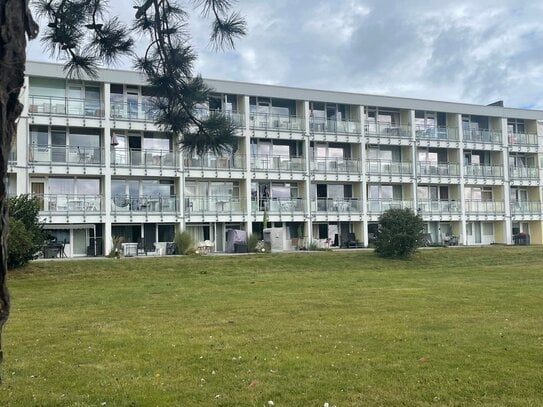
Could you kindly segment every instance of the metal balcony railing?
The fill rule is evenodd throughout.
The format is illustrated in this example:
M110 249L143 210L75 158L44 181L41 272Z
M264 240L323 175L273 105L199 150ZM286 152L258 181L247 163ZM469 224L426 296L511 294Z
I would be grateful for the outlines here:
M104 109L104 103L99 100L82 99L31 95L29 98L29 114L34 115L43 115L52 116L56 115L65 116L86 117L103 118L105 114Z
M270 198L266 199L262 199L258 200L253 199L251 202L252 212L263 212L265 211L271 214L291 214L295 212L299 213L303 213L304 209L304 200L301 198Z
M314 118L310 118L309 125L310 131L314 132L335 133L341 133L360 134L360 124L359 122L343 120L330 120Z
M505 212L505 203L502 201L487 201L465 200L465 209L466 213L471 214L501 214Z
M464 170L465 176L471 177L494 178L499 178L503 177L503 166L499 165L465 165Z
M366 170L369 175L380 175L384 176L399 175L412 175L412 162L403 162L388 160L370 159L366 161Z
M365 126L365 131L366 135L370 136L374 136L388 138L411 138L411 128L409 125L401 124L393 124L388 122L384 122L366 121Z
M458 129L456 128L436 126L416 126L416 138L419 139L442 140L455 141L459 139Z
M70 146L36 145L31 145L29 148L29 162L46 164L51 165L80 165L99 166L104 164L103 157L103 149L98 147Z
M141 168L175 168L177 165L177 155L174 151L168 150L138 149L133 148L131 149L112 147L111 156L111 165L113 168L118 167Z
M111 197L111 213L114 215L120 215L130 213L160 214L169 213L175 213L177 210L177 200L176 196L148 195L133 196L125 195L116 195Z
M525 146L534 147L538 145L538 138L537 134L533 133L509 133L508 136L509 144L513 146Z
M417 201L417 210L422 214L457 214L461 212L461 207L459 202L455 201L442 201L433 200L429 201Z
M251 155L251 171L285 171L289 172L296 171L305 171L305 161L303 157L299 156L273 155Z
M65 194L33 194L38 197L40 202L40 214L45 215L59 214L70 215L97 214L104 211L103 200L103 195L97 195Z
M362 209L359 199L355 198L343 197L336 197L334 198L318 198L312 201L312 209L318 212L337 213L350 213L348 212L360 213Z
M540 215L542 210L541 202L532 201L530 202L512 201L510 204L511 213L515 215Z
M217 156L213 154L206 154L202 156L192 157L185 156L184 161L184 167L192 169L200 169L223 170L240 170L245 169L245 156L240 154L236 154L232 156Z
M518 179L539 179L539 168L535 167L510 167L509 170L509 174L511 178Z
M410 200L402 200L380 199L370 199L367 203L368 209L368 213L373 214L380 214L384 212L389 209L413 209L413 202Z
M483 129L483 130L463 128L463 140L469 142L483 143L502 144L502 132L495 130L489 130Z
M250 113L250 124L251 128L262 129L292 130L299 131L303 130L304 124L304 119L300 117L295 116L281 115L277 115L262 113Z
M422 162L420 160L417 164L417 175L422 176L459 176L460 173L459 168L459 164L453 163Z
M317 173L330 174L336 174L340 173L349 174L361 174L361 162L358 160L349 159L331 158L314 158L311 162L311 169Z
M206 197L202 196L195 196L193 197L186 197L184 204L185 214L189 215L213 215L217 216L222 215L242 214L242 204L239 197L227 196L210 196Z

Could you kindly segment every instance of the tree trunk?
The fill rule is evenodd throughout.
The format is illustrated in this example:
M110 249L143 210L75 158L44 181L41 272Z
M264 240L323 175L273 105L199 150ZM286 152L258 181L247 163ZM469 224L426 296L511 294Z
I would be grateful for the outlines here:
M7 285L7 236L8 218L7 195L7 170L9 153L12 140L16 133L16 122L22 110L22 106L18 99L20 91L24 83L24 75L26 59L26 37L35 38L38 32L38 28L32 17L28 7L28 0L0 0L0 137L0 364L4 358L1 343L1 336L3 327L9 317L10 307L10 300Z

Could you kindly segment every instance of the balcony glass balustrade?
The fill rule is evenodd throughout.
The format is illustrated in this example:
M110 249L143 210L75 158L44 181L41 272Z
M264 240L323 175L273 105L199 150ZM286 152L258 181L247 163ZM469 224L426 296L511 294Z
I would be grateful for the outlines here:
M211 114L215 114L225 116L231 119L233 123L234 123L236 127L245 127L244 115L236 111L228 110L210 110L200 109L196 111L196 116L200 118L207 118Z
M310 118L309 125L310 131L314 132L335 133L339 133L360 134L360 122L341 120L329 120L314 118Z
M251 155L251 171L285 171L289 172L296 171L305 171L305 162L303 158L299 156L273 155Z
M442 140L455 141L459 139L458 130L457 128L446 127L438 126L416 126L416 131L415 129L417 139Z
M471 177L492 178L499 178L503 177L503 167L499 165L465 165L464 170L465 176Z
M115 215L120 215L128 213L139 213L154 214L175 213L177 210L177 200L176 196L148 195L135 196L123 195L116 195L111 197L111 213Z
M143 122L154 122L158 113L158 110L151 101L146 101L140 102L132 101L127 103L114 101L112 99L110 109L110 116L112 120L140 121Z
M262 113L251 113L250 118L250 124L251 128L260 129L294 130L299 131L303 130L304 119L300 117L294 116L281 115L277 115Z
M509 133L508 136L509 144L513 146L525 146L534 147L538 145L538 138L537 134L531 133Z
M316 173L321 174L361 174L361 164L359 160L348 159L338 158L314 158L311 164L311 169Z
M501 144L502 140L502 132L500 131L482 129L484 130L475 129L471 129L463 128L463 140L467 142L484 143Z
M237 154L233 156L217 156L213 154L206 154L202 156L192 157L185 156L184 161L184 167L192 169L200 169L223 170L241 170L245 168L245 155Z
M360 213L362 208L360 204L360 200L356 198L342 197L338 197L334 198L318 198L312 202L313 211L314 209L318 212L335 213L351 213L349 212Z
M177 166L176 154L172 151L164 150L142 149L127 149L115 147L112 147L111 156L111 167L118 167L143 168L173 168Z
M540 202L529 202L513 201L510 203L511 213L515 215L541 215L542 207Z
M96 147L70 146L36 145L31 145L29 149L29 162L46 164L49 165L80 165L99 166L104 164L102 157L103 157L103 149Z
M208 215L213 215L217 216L222 215L242 214L242 207L240 198L231 196L211 196L207 197L201 196L195 196L193 197L186 197L184 207L186 216L197 215L201 216Z
M487 201L465 200L465 209L466 213L471 214L503 214L505 211L505 203L502 201Z
M369 175L389 176L396 175L412 175L412 162L400 162L389 160L385 160L371 159L366 161L366 170Z
M427 214L459 214L461 211L460 203L456 201L417 201L417 209L422 215Z
M539 179L539 172L540 174L539 168L535 167L510 167L509 170L509 174L511 178L518 179Z
M446 177L455 176L459 176L459 164L453 163L440 163L434 162L418 161L417 164L417 175L422 176L448 176Z
M413 209L413 202L410 200L403 200L381 199L371 199L367 201L368 213L373 214L381 214L389 209Z
M263 212L265 211L271 214L291 214L295 212L299 213L303 213L304 209L304 200L301 198L270 198L268 199L263 199L257 200L253 199L251 202L252 210L254 212Z
M16 150L12 149L13 150L10 150L8 157L8 163L11 164L15 164L17 161L17 154Z
M384 122L366 121L365 126L365 134L369 136L389 138L411 138L411 129L409 125L401 124L393 124L389 122Z
M31 96L29 98L29 114L34 115L43 115L52 116L56 115L65 116L83 117L100 118L104 118L104 105L102 101L98 100L42 96Z
M42 195L34 195L39 198L41 214L65 214L72 215L98 214L104 210L103 205L103 197L99 195L61 194L46 194Z

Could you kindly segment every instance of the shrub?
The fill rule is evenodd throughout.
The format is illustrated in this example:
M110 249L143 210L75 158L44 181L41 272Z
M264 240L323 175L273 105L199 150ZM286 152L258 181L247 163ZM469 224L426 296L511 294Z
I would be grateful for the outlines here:
M376 254L382 257L401 258L406 258L411 256L421 244L424 225L421 217L408 209L389 209L382 214L379 219L379 226L374 243Z
M8 248L8 256L7 260L9 269L15 268L23 265L34 258L34 252L33 234L27 230L23 222L14 218L9 218L9 229L7 238Z
M247 239L247 246L248 252L257 252L258 249L257 246L260 239L259 235L255 233L252 233Z
M21 195L8 198L9 223L8 242L8 268L13 268L21 266L33 259L36 252L35 247L43 244L44 240L44 235L42 226L39 221L38 217L40 206L40 198L27 195Z
M175 234L176 253L184 255L190 254L193 250L193 245L194 245L191 234L187 231L181 231L183 232Z

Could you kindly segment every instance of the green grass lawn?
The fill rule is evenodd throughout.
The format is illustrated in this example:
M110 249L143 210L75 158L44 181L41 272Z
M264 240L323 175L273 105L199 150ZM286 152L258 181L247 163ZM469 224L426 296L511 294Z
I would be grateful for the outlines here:
M13 311L4 333L5 359L2 369L4 383L0 387L0 405L5 406L267 406L270 399L278 406L351 406L498 405L543 406L543 247L489 247L420 250L411 261L380 260L367 251L323 252L276 255L206 256L35 262L9 275Z

